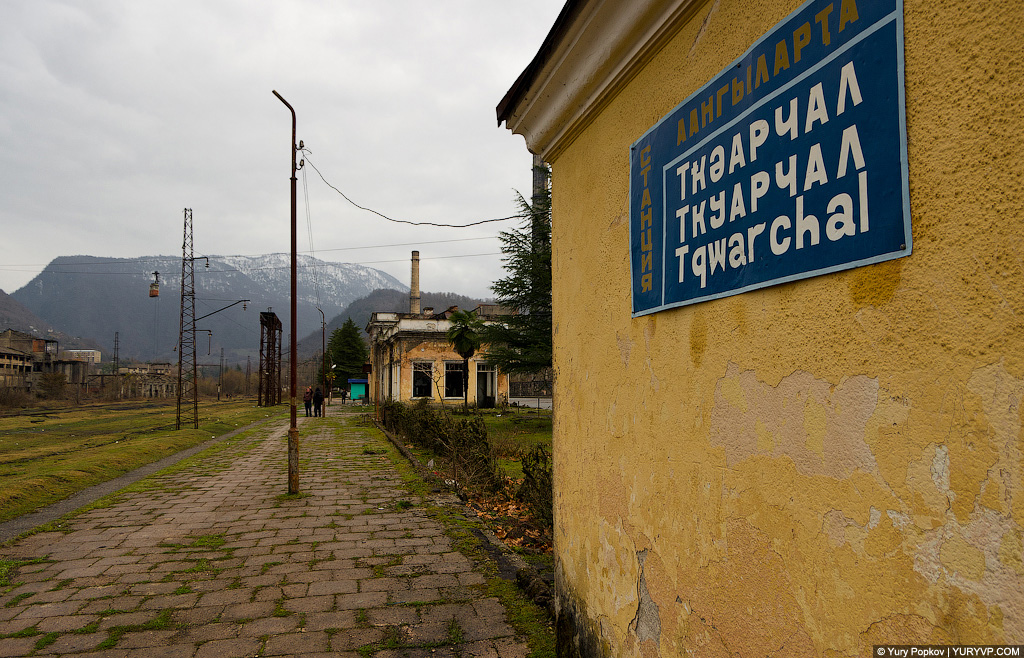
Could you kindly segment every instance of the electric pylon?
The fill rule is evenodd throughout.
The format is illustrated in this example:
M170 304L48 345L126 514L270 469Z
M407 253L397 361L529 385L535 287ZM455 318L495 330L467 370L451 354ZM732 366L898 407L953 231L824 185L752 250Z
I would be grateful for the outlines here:
M187 207L184 211L184 230L181 287L181 305L179 329L179 357L177 410L176 429L181 429L183 421L192 428L198 429L198 395L195 338L195 303L192 210Z
M119 332L115 332L113 354L113 369L114 381L117 387L117 399L121 399L122 393L121 380L119 374Z

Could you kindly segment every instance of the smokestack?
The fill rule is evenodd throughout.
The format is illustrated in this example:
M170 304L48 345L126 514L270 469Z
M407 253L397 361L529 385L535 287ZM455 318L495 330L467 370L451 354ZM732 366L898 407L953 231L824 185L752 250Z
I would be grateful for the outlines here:
M412 251L412 261L410 293L410 313L416 315L420 314L420 297L419 274L419 251Z

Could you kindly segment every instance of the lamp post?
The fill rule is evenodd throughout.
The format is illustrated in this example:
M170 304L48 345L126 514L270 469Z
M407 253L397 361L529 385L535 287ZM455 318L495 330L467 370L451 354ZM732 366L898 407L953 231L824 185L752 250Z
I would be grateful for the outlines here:
M322 317L322 347L321 370L325 388L325 399L321 411L322 415L326 417L326 408L330 395L330 389L328 385L326 365L327 364L326 341L326 326L325 315L321 308L318 306L316 307Z
M296 115L292 106L274 89L273 94L290 110L292 118L291 150L292 154L290 190L291 263L290 268L291 279L290 354L290 382L289 387L290 409L290 427L288 433L288 494L299 494L298 468L298 442L296 393L297 383L297 241L296 214L297 179L296 154L297 149L296 136Z

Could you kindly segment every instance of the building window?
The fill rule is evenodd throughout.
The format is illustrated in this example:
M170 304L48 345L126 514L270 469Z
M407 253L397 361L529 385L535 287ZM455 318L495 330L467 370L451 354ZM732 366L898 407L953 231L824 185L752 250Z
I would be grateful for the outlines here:
M445 398L464 398L463 361L445 361Z
M432 385L432 368L433 364L430 362L413 362L412 392L412 397L416 398L423 397L431 397Z

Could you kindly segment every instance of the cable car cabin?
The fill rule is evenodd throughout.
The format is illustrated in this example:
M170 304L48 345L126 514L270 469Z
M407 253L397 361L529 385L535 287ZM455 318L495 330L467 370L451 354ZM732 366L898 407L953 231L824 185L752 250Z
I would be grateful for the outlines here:
M149 287L149 297L159 297L159 282L152 282Z

